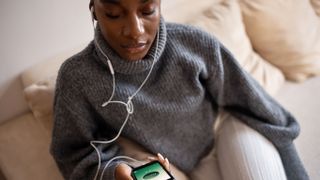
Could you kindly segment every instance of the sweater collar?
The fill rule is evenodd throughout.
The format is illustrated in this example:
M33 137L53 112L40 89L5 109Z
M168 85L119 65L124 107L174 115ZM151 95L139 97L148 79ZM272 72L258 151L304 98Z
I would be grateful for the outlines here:
M154 42L146 56L142 59L137 61L129 61L122 58L114 51L104 38L98 25L95 31L95 39L103 51L109 58L112 63L115 72L121 73L124 74L131 74L140 73L150 69L154 60L154 55L155 57L155 63L157 62L161 55L164 49L166 41L167 36L166 27L163 19L162 17L160 21L158 49L156 51L156 44L157 36L154 41ZM95 44L95 48L99 58L105 65L108 65L107 60L107 58L100 52L98 47Z

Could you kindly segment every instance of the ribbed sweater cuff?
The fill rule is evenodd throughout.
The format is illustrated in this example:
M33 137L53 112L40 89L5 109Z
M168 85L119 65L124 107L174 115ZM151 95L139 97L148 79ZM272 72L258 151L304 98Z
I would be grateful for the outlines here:
M309 177L299 157L295 147L293 143L291 143L291 144L287 146L280 149L279 150L280 155L282 159L283 164L286 172L287 178L289 180L309 180Z

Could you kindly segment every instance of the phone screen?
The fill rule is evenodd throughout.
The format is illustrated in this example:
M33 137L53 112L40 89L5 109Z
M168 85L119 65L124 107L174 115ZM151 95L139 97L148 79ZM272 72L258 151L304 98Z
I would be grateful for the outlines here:
M154 161L139 167L132 170L132 175L135 180L174 180L173 176L157 161Z

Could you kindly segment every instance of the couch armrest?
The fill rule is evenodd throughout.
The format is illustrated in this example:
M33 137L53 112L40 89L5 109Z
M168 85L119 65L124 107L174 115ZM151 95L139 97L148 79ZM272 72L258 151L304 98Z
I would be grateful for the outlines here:
M49 145L51 140L50 136L40 122L35 120L32 113L28 113L16 118L8 121L0 126L0 167L3 173L6 178L12 180L21 179L44 180L42 179L51 180L61 180L63 179L53 159L49 153Z

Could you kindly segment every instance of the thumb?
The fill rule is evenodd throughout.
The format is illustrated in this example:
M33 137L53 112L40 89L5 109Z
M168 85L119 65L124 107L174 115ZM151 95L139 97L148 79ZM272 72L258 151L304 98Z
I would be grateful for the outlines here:
M131 167L126 164L122 163L123 164L119 164L116 168L115 172L115 176L116 180L133 180L133 178L131 176L131 171L132 171Z

